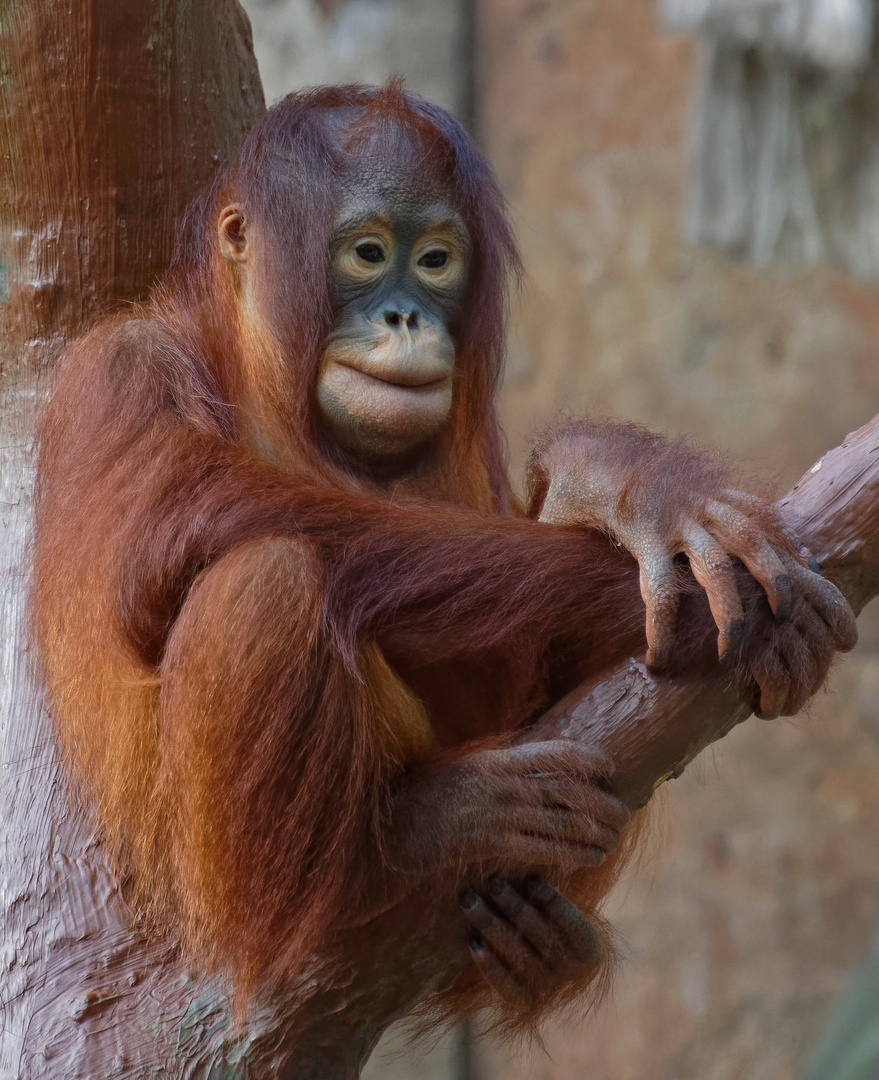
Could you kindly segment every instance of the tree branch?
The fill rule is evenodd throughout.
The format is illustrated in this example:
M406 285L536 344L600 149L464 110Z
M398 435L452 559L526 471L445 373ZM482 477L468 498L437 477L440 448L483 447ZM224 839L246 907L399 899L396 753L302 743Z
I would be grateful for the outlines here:
M616 763L614 786L631 806L643 806L660 783L677 776L704 748L723 737L751 714L744 687L734 684L729 671L718 663L703 672L672 677L654 676L633 659L605 678L581 685L550 709L529 732L529 739L576 738L607 751ZM356 1078L359 1061L365 1060L382 1028L409 1011L440 985L452 983L468 962L465 925L453 901L446 902L434 919L424 915L437 907L436 897L413 897L357 933L356 949L361 965L344 987L309 1001L291 1028L293 1054L283 1075L289 1079ZM879 591L879 416L817 462L780 503L783 516L815 554L824 572L841 590L857 614ZM383 963L391 941L396 941L392 971ZM339 1016L343 1016L346 1039L339 1040ZM313 1056L320 1045L326 1046L326 1056ZM376 963L363 962L371 950Z
M711 670L694 676L654 677L640 664L633 661L602 681L583 684L547 712L535 728L535 737L549 738L559 734L588 741L609 753L617 765L616 785L622 797L633 806L643 805L660 782L678 775L707 746L721 738L752 713L741 688L731 683L729 672L718 663ZM815 554L824 574L839 587L857 614L879 591L879 420L877 416L817 462L780 503L781 514Z

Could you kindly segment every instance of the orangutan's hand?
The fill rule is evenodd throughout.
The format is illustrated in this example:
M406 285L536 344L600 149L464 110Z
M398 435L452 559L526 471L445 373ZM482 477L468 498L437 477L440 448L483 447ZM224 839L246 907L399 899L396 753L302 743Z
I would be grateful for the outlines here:
M491 878L485 887L468 888L460 898L460 906L470 927L469 945L472 959L488 982L507 1003L529 1011L547 1005L565 988L582 988L597 974L605 958L605 950L598 932L583 914L544 878L531 876L521 881L511 881L498 877Z
M646 606L647 665L657 671L667 664L674 640L681 589L674 557L685 554L694 576L705 591L719 632L718 651L722 660L741 643L745 626L743 605L732 559L739 559L764 590L776 621L788 621L796 605L805 636L815 635L815 678L809 673L799 681L817 690L818 671L823 679L833 651L851 649L858 640L854 617L844 598L832 584L820 576L802 545L782 526L773 503L728 487L729 469L698 454L684 444L672 442L633 426L607 423L578 425L539 449L532 464L532 488L538 494L540 521L589 525L607 532L637 559L640 569L640 590ZM772 705L783 696L775 670Z

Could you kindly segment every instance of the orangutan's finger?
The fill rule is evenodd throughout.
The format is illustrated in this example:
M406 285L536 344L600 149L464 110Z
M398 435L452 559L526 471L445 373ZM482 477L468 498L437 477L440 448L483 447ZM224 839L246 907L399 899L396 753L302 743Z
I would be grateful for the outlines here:
M718 653L720 660L725 659L730 649L740 643L744 629L744 612L732 562L723 549L702 526L692 523L684 533L684 553L688 556L693 575L706 592L713 618L719 630Z
M782 715L787 703L791 680L789 674L785 668L777 649L773 648L758 656L752 667L752 672L760 691L758 708L755 709L755 714L760 718L770 720Z
M767 541L759 528L747 516L727 505L711 500L707 508L709 517L705 528L718 539L728 553L740 559L765 591L771 608L777 620L783 620L789 617L792 605L792 592L790 576L776 551Z
M858 639L857 623L851 608L839 590L829 581L820 574L802 566L794 559L785 553L780 553L780 557L785 564L793 583L827 624L833 634L836 647L839 651L846 652L853 649Z
M648 668L657 671L667 667L674 640L677 614L680 598L679 586L671 556L657 546L640 564L640 591L646 607L646 633L648 648L645 662Z
M523 884L526 896L535 903L551 926L560 934L568 947L580 963L587 963L594 966L600 963L604 954L604 947L600 937L594 926L581 911L549 882L537 875L531 875Z

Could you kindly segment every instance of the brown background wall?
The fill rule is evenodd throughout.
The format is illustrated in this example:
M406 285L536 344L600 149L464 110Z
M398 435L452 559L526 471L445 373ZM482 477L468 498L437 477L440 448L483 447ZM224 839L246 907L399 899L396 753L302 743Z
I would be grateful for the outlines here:
M477 97L481 136L512 202L530 281L518 318L503 406L515 458L520 457L528 432L558 412L592 410L696 435L792 482L820 453L879 410L879 304L875 294L830 271L805 273L763 272L737 266L681 241L679 218L685 180L685 130L696 62L691 42L659 35L652 0L480 0ZM547 1038L547 1053L486 1054L482 1076L516 1079L788 1080L811 1043L850 964L864 954L879 907L879 701L879 666L870 640L839 669L831 693L814 708L812 718L766 725L753 720L668 791L664 807L665 843L659 856L617 898L616 919L630 952L610 1002L591 1022L555 1029Z
M690 41L661 36L650 0L475 0L475 108L479 134L509 196L530 279L516 318L503 406L514 463L521 464L528 434L562 410L616 415L695 435L791 482L824 450L879 410L879 296L832 270L756 272L682 242L679 223L685 180L685 130L697 63ZM666 793L654 858L616 896L614 918L627 942L627 957L609 1003L594 1018L551 1028L545 1051L481 1044L473 1072L483 1080L793 1080L851 966L864 955L879 913L879 637L867 612L859 652L845 661L809 719L745 725ZM357 52L333 53L334 24L351 7L385 27L390 9L405 21L407 5L388 0L343 0L329 16L307 1L328 56L326 79L357 76ZM416 87L433 44L420 16L394 31L406 43L376 68L374 44L364 78L408 70ZM260 28L285 15L294 34L306 0L250 1L258 51L271 49L278 35ZM455 1047L442 1048L419 1067L404 1059L375 1066L374 1076L461 1076ZM432 2L439 43L467 41L468 4ZM460 56L447 69L446 103L466 102ZM298 86L296 68L277 64L266 51L260 64Z
M685 179L685 131L697 60L689 39L662 37L656 25L653 0L479 0L477 76L479 131L513 206L530 283L518 321L504 403L516 453L536 412L542 422L560 408L605 412L693 433L794 480L804 465L874 412L879 398L879 306L875 294L832 272L774 273L740 268L682 242L678 220Z

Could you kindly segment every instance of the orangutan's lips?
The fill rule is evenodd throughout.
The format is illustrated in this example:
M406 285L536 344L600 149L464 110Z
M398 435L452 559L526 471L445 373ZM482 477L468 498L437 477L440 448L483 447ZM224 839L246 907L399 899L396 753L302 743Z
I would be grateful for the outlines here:
M425 376L414 373L399 372L394 378L388 378L372 373L354 365L336 361L340 365L376 383L403 389L426 389L443 386L451 376L446 372L436 376Z

